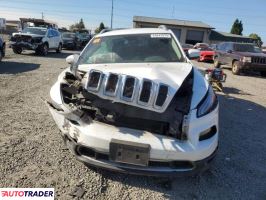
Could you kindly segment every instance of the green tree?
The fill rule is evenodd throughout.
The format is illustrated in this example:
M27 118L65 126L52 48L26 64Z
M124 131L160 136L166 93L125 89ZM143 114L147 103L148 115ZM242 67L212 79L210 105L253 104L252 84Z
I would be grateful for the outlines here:
M251 38L256 40L256 44L260 47L261 47L263 43L261 38L258 34L254 33L252 33L248 36L250 37L251 37Z
M78 24L78 29L80 30L85 29L85 26L82 18L81 18Z
M84 29L85 29L85 27L83 19L81 18L79 22L74 24L69 27L70 30L73 31L80 31Z
M241 20L237 19L236 19L233 24L231 29L231 33L233 34L242 35L243 29L243 24Z
M98 28L95 29L95 32L96 34L101 32L102 30L106 28L103 23L104 22L101 22Z

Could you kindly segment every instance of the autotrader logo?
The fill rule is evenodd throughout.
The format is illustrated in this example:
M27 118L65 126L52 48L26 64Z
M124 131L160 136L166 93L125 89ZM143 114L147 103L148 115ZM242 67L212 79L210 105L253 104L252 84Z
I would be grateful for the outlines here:
M0 200L4 200L8 199L9 200L22 199L27 200L25 199L36 200L34 199L43 200L54 200L54 188L0 188Z

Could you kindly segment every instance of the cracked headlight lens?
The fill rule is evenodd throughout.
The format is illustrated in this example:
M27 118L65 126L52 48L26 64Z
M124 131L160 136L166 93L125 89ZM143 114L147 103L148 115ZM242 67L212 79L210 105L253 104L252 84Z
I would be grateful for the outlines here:
M209 88L206 94L197 107L197 117L201 117L211 112L215 109L218 104L218 100L216 95L213 90L212 87L209 86Z

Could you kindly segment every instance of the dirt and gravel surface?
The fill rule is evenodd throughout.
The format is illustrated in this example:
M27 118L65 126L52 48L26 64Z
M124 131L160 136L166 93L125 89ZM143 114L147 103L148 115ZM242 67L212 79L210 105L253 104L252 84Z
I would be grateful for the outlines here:
M64 60L66 56L73 53L65 51L61 54L51 53L46 57L39 57L27 51L24 55L15 55L8 49L7 56L0 65L0 180L0 187L54 187L56 192L56 199L77 199L83 194L82 199L218 199L266 199L266 115L266 79L253 74L242 76L233 76L229 70L224 70L228 75L228 79L224 86L225 94L219 93L220 105L220 141L218 154L209 171L197 177L182 177L171 180L158 178L118 174L116 173L88 168L74 158L65 147L58 130L48 111L42 99L48 98L50 88L55 81L60 71L67 67ZM201 66L211 66L208 64L196 63Z

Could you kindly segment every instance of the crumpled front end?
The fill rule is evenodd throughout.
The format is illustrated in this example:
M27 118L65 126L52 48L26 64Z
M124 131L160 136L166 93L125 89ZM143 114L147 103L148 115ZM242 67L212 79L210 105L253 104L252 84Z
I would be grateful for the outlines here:
M194 69L189 70L174 93L169 82L163 82L167 79L142 78L126 74L119 74L110 69L108 73L104 70L89 70L89 72L79 71L80 80L67 70L63 72L51 90L51 102L48 102L50 111L55 121L62 132L63 137L69 147L78 159L86 163L96 166L124 172L152 175L167 175L181 172L188 173L204 168L208 162L212 159L218 144L218 107L210 114L200 118L197 117L197 109L191 106L195 100L192 96L194 88Z
M36 50L42 43L42 37L33 37L29 35L15 34L11 37L10 41L11 47L18 47L23 49L32 50Z

